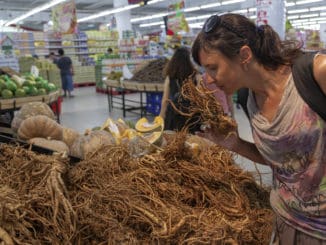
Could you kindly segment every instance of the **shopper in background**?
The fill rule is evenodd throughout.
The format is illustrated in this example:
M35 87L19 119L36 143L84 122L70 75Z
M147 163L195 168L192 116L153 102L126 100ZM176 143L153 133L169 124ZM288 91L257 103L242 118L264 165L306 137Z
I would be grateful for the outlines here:
M325 122L316 112L312 110L300 96L294 84L291 67L298 57L304 55L296 43L287 41L281 41L277 33L268 25L258 27L249 19L239 14L225 14L220 16L214 15L209 18L196 38L192 48L193 59L206 70L208 82L214 83L229 95L244 87L249 88L248 109L255 144L247 142L239 138L237 132L226 137L219 134L208 127L205 131L198 134L215 142L256 162L269 165L273 172L273 185L270 198L271 204L276 214L276 220L274 232L272 239L272 244L326 244L326 127ZM316 54L312 63L314 78L326 95L326 56L322 54Z
M113 50L110 46L107 50L107 54L109 54L109 55L113 54Z
M181 102L179 98L181 90L182 85L185 79L192 75L196 78L197 71L194 67L191 60L190 54L190 50L185 47L180 47L175 50L173 55L169 61L164 68L163 75L165 79L163 97L162 96L160 116L164 118L165 130L181 130L185 125L188 119L176 112L173 108L169 102L169 100L173 102L179 109L186 107L186 101ZM199 128L199 124L194 127L190 127L188 130L191 132L197 131Z
M72 61L69 57L64 55L64 51L63 49L59 49L58 51L59 57L55 62L60 70L62 84L62 88L64 92L64 95L62 96L66 97L68 93L69 98L70 97L74 97L73 93L72 95L73 87L73 78L74 72L73 68Z

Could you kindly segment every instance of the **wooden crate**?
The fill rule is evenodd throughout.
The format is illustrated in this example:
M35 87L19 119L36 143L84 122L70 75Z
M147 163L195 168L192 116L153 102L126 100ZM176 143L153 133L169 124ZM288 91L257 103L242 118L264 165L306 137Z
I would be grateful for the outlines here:
M19 108L24 104L31 102L38 102L36 101L43 102L49 104L55 101L57 101L60 95L59 91L55 91L46 95L41 95L24 97L8 99L0 99L0 110L18 109Z

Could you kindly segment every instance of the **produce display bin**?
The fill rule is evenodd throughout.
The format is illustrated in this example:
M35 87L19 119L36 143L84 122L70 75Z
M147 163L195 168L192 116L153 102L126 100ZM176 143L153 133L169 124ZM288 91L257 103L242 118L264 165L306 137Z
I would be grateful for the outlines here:
M164 88L164 84L154 83L146 83L128 80L124 81L106 80L103 82L107 85L107 90L109 110L111 112L113 108L121 109L123 113L123 117L126 117L126 112L132 112L138 114L142 117L144 115L148 112L154 115L158 115L160 110L160 104ZM125 94L129 93L134 92L139 94L139 99L130 99L126 98ZM113 93L113 89L118 88L122 91L117 95ZM146 94L153 95L153 99L152 97L145 98Z
M51 155L55 152L54 151L46 148L35 145L30 144L26 142L13 137L7 136L9 135L0 134L0 144L4 144L2 143L8 144L17 145L22 147L38 153L47 155ZM81 159L73 156L68 156L69 158L69 163L73 165L81 161Z
M31 102L43 102L49 105L52 109L55 108L54 112L57 118L57 121L60 122L60 117L61 109L60 111L61 104L60 91L58 90L45 95L43 95L31 96L7 99L0 99L0 114L3 114L8 112L12 113L17 110L18 110L25 104ZM50 106L53 105L52 107Z

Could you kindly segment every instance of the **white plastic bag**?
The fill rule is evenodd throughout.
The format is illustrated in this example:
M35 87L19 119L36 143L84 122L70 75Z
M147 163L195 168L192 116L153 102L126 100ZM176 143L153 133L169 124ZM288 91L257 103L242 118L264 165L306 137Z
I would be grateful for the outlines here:
M39 69L34 65L32 65L31 68L31 73L34 77L38 77L39 75Z

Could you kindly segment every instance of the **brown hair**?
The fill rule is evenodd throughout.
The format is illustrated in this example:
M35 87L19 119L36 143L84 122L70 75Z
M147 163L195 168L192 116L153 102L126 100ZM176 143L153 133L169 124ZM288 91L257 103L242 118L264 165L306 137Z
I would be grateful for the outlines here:
M282 41L278 35L270 25L263 25L258 27L249 19L242 15L230 13L218 16L222 24L215 26L210 32L205 32L203 28L194 41L192 48L192 55L196 63L200 64L199 57L199 51L202 49L207 50L211 49L220 51L224 55L230 59L235 58L242 46L247 45L250 47L257 61L263 65L266 69L275 70L281 65L291 65L293 61L301 52L301 44L296 41Z
M179 81L181 83L187 78L194 73L195 69L192 63L189 49L185 47L181 47L177 48L172 57L169 61L164 68L163 73L164 76L169 76L170 79L175 79Z

